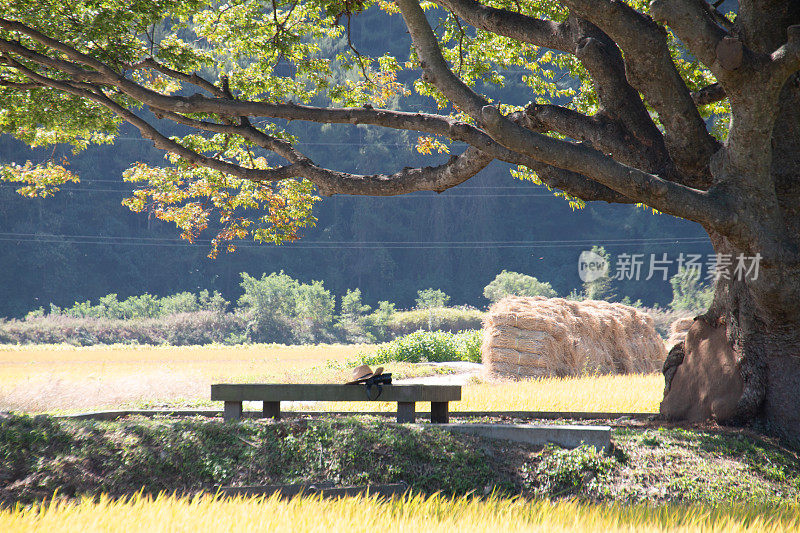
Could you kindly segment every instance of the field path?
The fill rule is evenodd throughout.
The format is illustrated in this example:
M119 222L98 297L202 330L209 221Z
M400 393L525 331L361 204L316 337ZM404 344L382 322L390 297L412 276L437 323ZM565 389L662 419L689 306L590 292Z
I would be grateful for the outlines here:
M447 362L443 363L425 363L425 365L455 369L457 373L393 380L393 383L398 385L415 384L438 385L467 385L471 379L480 375L483 370L483 365L478 363L462 362Z

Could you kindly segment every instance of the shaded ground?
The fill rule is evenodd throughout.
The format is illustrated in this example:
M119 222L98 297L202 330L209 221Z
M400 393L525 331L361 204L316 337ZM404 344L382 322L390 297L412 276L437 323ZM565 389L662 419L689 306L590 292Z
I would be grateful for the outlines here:
M0 418L0 502L27 502L49 497L56 490L65 497L103 492L115 495L129 494L143 488L146 492L211 490L220 485L233 485L332 482L339 486L406 481L417 491L454 494L499 492L549 498L575 497L589 501L776 504L795 500L800 492L800 461L796 453L774 441L745 431L732 431L709 427L655 427L650 423L620 421L612 434L613 452L604 455L586 447L568 451L555 448L539 448L442 432L435 428L397 425L381 418L361 416L296 419L281 421L248 420L238 424L224 424L218 419L132 417L114 422L79 421L9 415Z

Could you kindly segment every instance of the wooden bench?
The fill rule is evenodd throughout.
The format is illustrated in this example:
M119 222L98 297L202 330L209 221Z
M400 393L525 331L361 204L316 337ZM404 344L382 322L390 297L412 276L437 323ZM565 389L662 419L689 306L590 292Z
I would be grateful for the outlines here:
M263 401L263 417L280 418L280 401L370 401L366 396L365 385L315 384L212 384L211 389L211 401L224 401L224 421L238 421L242 416L242 401ZM449 423L449 409L448 402L461 400L461 387L453 385L384 385L379 401L397 402L397 421L401 423L415 423L416 411L415 402L431 402L431 423Z

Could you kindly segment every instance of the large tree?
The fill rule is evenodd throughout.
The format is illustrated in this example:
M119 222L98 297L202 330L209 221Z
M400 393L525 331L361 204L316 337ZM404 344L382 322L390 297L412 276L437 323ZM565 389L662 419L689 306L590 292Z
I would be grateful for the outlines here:
M466 181L495 159L518 165L518 174L550 187L578 203L593 201L639 204L702 224L720 257L760 256L759 276L721 276L711 308L698 320L684 345L673 350L666 364L667 388L662 410L667 417L709 418L738 423L759 419L786 436L800 438L800 79L800 3L777 0L740 0L732 15L703 0L545 0L522 2L511 0L271 0L77 0L72 2L0 0L0 128L33 145L70 141L78 150L92 143L111 142L120 124L128 122L170 155L164 168L136 164L125 177L143 184L127 204L178 224L188 238L207 225L212 212L219 211L218 244L249 236L277 242L297 237L298 228L311 222L315 194L395 195L419 191L443 191ZM376 175L359 175L322 167L301 152L285 124L297 121L391 128L419 133L418 148L423 153L467 145L443 164ZM381 55L359 53L349 32L351 17L371 7L402 16L412 42L410 56ZM39 165L5 165L2 179L25 182L25 194L47 194L56 185L76 178L58 161ZM520 70L533 102L502 101L491 87L503 84L508 69ZM409 88L401 80L416 72L413 90L436 100L439 113L398 111ZM159 131L163 119L185 126L189 134L169 138ZM320 44L338 39L349 46L326 58ZM242 214L245 208L263 209L255 219Z

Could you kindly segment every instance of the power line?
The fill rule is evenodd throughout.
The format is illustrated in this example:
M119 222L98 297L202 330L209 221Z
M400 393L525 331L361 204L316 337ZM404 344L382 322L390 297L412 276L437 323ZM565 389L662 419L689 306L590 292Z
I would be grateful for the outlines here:
M467 198L554 198L554 193L490 194L461 194L439 193L433 194L433 191L422 191L418 192L382 198L407 199L444 199ZM75 186L71 186L68 188L61 187L58 194L63 193L81 192L92 193L132 193L135 189L100 189ZM331 198L340 199L359 199L380 198L361 195L336 195ZM21 185L7 184L0 184L0 187L9 188L17 188Z
M708 238L698 238L630 239L564 241L378 241L355 242L351 241L303 241L282 245L286 249L328 249L335 250L368 249L502 249L573 248L584 248L597 244L610 247L637 245L646 246L670 246L708 243ZM196 240L192 243L165 238L85 236L69 235L45 235L0 233L0 241L25 242L48 244L82 244L116 246L204 247L210 246L210 240ZM237 248L262 248L263 245L247 242L236 242Z
M518 240L498 241L494 240L480 241L328 241L304 241L325 244L525 244L529 245L544 244L583 243L588 244L617 243L644 243L666 241L684 242L693 241L708 241L708 237L684 237L680 238L670 237L644 237L642 238L590 239L528 240ZM160 241L167 240L175 240L174 238L158 237L142 237L91 235L54 234L40 233L0 232L0 236L40 237L59 238L119 239L154 240ZM196 242L210 242L210 240L200 240Z

